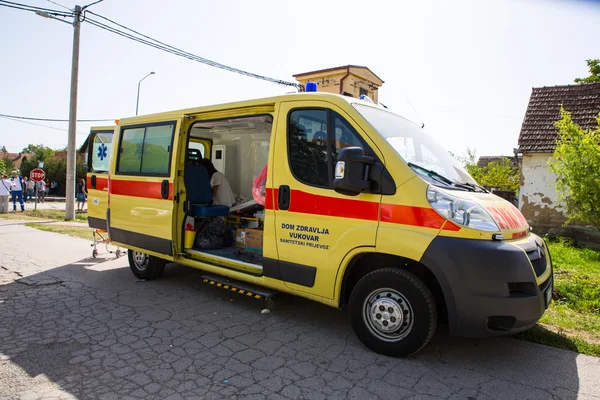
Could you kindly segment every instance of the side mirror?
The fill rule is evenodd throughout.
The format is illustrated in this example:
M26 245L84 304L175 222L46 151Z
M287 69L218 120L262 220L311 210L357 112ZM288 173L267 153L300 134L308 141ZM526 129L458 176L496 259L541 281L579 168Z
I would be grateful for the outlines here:
M338 154L333 183L333 187L335 191L342 194L355 196L363 192L371 191L371 181L368 179L370 164L374 163L375 159L364 155L364 150L359 147L348 147L341 150Z

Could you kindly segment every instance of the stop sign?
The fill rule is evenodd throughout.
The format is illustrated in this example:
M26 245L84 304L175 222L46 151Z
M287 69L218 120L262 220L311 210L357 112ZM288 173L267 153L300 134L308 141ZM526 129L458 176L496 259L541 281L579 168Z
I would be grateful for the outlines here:
M33 181L38 182L43 181L45 178L45 173L42 169L38 168L34 169L30 172L30 177Z

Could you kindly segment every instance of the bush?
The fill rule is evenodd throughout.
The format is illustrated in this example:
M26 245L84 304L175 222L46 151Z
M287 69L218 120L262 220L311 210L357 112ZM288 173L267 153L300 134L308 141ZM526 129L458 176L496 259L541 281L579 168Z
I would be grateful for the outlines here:
M559 131L557 145L553 157L549 160L550 170L557 176L556 183L556 189L560 200L565 206L568 217L567 223L577 222L592 225L600 230L600 183L600 178L598 174L600 170L600 116L598 120L599 125L594 129L585 130L573 122L571 114L561 107L561 119L555 124Z

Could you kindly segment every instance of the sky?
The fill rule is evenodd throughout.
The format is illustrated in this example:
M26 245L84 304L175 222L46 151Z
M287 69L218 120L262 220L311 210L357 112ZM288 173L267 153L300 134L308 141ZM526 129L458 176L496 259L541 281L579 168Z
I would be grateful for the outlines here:
M513 155L532 87L572 84L574 78L588 76L585 59L600 58L597 29L600 24L600 1L535 0L378 1L275 1L105 0L89 9L152 37L208 59L270 77L293 81L293 74L349 64L365 65L385 81L379 92L379 100L391 110L419 123L447 149L461 155L468 146L480 155ZM288 93L291 88L238 75L169 54L113 34L84 22L81 29L78 119L115 119L135 115L138 81L152 71L156 72L141 83L139 114L145 114ZM73 27L23 11L0 7L0 114L68 119ZM36 122L55 129L0 118L0 143L11 152L19 152L29 144L43 144L55 149L66 147L68 123ZM77 144L81 146L91 126L106 123L77 123ZM46 0L13 0L46 8L66 10ZM53 0L71 9L76 0Z

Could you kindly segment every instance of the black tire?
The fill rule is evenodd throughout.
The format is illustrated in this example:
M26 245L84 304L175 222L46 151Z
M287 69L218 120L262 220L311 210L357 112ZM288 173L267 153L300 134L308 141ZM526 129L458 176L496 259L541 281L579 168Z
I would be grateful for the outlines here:
M393 268L387 268L374 271L364 276L352 290L349 303L349 315L354 332L362 343L371 350L384 355L395 357L407 356L419 351L431 340L437 325L437 311L435 299L428 287L415 275L405 270Z
M143 253L131 250L128 250L128 256L130 268L135 276L140 279L151 280L157 279L163 274L166 264L166 260Z

